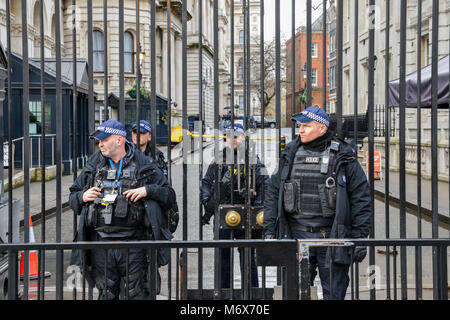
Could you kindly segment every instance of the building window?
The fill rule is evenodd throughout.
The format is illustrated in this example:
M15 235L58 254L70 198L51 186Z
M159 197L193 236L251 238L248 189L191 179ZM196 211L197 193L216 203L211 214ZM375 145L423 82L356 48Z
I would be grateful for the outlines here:
M30 119L29 128L29 134L42 134L42 110L41 101L29 101L29 110L30 114L29 115ZM46 110L45 119L45 134L51 134L51 103L46 101L46 105L45 112Z
M93 34L93 56L94 54L93 71L96 72L103 72L104 70L104 36L102 32L98 31L94 31Z
M133 73L134 71L134 65L133 52L134 54L133 45L133 35L129 32L125 32L124 37L124 72L127 73Z
M243 80L244 72L244 65L242 57L240 60L239 58L238 67L238 80Z
M329 39L328 52L329 54L335 51L336 47L335 49L335 37L337 37L333 34L331 34Z
M328 74L329 79L329 83L330 89L334 89L335 87L335 66L331 66L333 67L330 67L329 72L329 76Z
M314 58L318 58L318 43L312 43L311 54L313 59Z
M244 44L244 30L240 30L239 35L239 44Z
M239 96L239 105L241 109L244 109L244 96Z
M313 68L312 70L311 77L311 85L316 87L317 85L317 78L318 80L317 73L317 69Z

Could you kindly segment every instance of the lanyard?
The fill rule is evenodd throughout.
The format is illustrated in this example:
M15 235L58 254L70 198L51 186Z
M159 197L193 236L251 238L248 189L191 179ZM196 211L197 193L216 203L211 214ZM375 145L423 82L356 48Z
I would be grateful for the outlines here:
M117 172L116 181L115 179L115 184L117 184L118 180L119 180L122 169L123 162L123 158L120 160L119 169ZM109 160L111 167L112 170L115 170L114 164L110 158Z

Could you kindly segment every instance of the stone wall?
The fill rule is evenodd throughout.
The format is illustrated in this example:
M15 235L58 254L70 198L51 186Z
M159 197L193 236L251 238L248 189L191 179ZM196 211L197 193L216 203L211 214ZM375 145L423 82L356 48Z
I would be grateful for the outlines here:
M449 182L449 141L441 139L437 144L438 172L438 179L445 182ZM422 178L431 180L432 168L432 145L431 140L426 140L421 143L421 162ZM406 173L409 174L417 175L417 140L406 139L405 144L405 153ZM390 156L389 167L390 171L398 172L400 169L400 149L399 138L395 137L390 139L389 158ZM375 152L381 152L382 170L385 170L385 158L386 154L385 149L385 140L384 136L379 138L375 138L374 143ZM368 150L368 138L365 137L361 155L361 151L358 156L363 167L366 168L366 159L365 155Z

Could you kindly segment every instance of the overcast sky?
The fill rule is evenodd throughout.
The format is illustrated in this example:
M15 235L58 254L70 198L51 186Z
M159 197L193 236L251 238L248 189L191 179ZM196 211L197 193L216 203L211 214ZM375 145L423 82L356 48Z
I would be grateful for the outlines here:
M292 33L291 31L292 25L291 21L292 5L292 0L280 0L280 25L282 40L284 35L284 41L290 38ZM275 0L264 0L265 12L264 23L265 27L265 39L268 41L275 36ZM306 0L295 0L295 7L296 15L295 24L296 28L302 25L306 25ZM322 7L320 4L324 1L320 0L313 0L312 3L313 10L312 11L312 22L322 14ZM313 8L320 5L315 11Z

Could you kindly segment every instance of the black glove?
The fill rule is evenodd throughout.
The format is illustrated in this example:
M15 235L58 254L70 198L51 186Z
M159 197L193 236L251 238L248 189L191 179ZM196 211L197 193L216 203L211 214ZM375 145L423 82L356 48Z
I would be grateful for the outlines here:
M206 212L202 217L201 221L203 226L207 224L209 225L210 220L214 213L215 212Z
M204 203L205 212L201 219L202 225L210 224L209 223L209 222L211 218L214 214L215 210L215 201L212 199L210 199Z
M366 247L358 246L354 248L353 255L353 261L351 262L357 262L359 263L363 261L367 254L367 250Z
M276 239L275 235L269 234L267 235L265 235L264 239L270 240L271 239Z
M210 199L204 203L205 212L208 213L212 213L212 215L215 211L216 203L215 205L215 200L211 198L212 199Z

